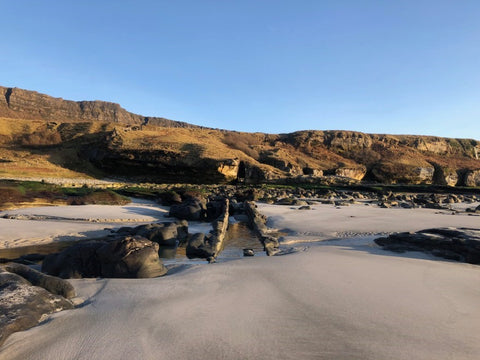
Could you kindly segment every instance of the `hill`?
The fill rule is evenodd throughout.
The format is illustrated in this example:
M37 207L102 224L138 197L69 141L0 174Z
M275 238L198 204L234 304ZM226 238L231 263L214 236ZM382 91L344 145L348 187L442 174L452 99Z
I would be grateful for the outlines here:
M292 183L311 182L315 183L368 181L386 183L425 184L480 186L480 142L472 139L456 139L426 136L368 134L349 131L302 131L286 134L247 133L206 128L162 118L147 117L131 113L114 103L98 101L69 101L22 89L0 87L0 177L114 177L136 181L160 182L221 183L236 181L251 183Z

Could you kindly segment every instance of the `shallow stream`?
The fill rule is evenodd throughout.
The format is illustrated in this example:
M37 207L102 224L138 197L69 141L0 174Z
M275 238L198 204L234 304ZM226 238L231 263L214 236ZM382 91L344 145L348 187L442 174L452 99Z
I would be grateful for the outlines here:
M243 257L243 249L248 248L254 250L256 255L264 255L263 246L258 238L246 224L242 222L229 223L224 248L218 257L218 261L223 261L231 259L235 259ZM41 261L41 256L59 252L68 247L78 242L87 240L79 240L75 241L60 241L43 244L34 245L12 248L0 249L0 262L4 262L22 257L34 262ZM206 261L203 259L195 259L191 260L186 257L185 247L168 247L162 246L159 250L159 257L163 259L165 264Z

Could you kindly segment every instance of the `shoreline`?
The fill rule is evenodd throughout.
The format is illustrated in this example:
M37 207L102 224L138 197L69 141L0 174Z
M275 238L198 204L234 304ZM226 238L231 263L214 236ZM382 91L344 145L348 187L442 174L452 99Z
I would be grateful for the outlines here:
M301 210L296 206L257 203L260 212L268 217L267 226L285 232L280 244L287 249L280 256L231 259L208 265L203 261L168 263L169 273L165 277L146 279L91 279L69 280L77 290L76 309L55 314L37 327L11 335L0 349L0 360L34 360L59 357L81 359L103 358L108 359L142 358L147 359L223 358L230 359L386 359L476 359L480 350L480 293L475 285L480 275L480 266L441 259L421 252L396 253L384 250L373 242L374 236L368 231L412 231L437 226L479 226L479 217L462 214L451 215L445 210L423 209L387 209L359 204L344 206L321 204L310 205L311 210ZM162 211L143 203L129 211L152 211L159 216ZM89 208L75 207L68 216L77 217L79 211ZM69 227L80 223L70 222ZM55 210L49 207L48 214Z
M0 225L2 229L0 233L0 249L19 246L43 244L56 241L93 238L109 235L111 229L130 224L132 225L167 220L164 215L168 213L167 208L154 203L143 200L134 200L128 205L90 205L54 206L23 208L14 210L0 211ZM7 215L23 217L24 220L1 218ZM109 214L114 219L106 219L104 214ZM34 220L41 217L51 218L46 220Z

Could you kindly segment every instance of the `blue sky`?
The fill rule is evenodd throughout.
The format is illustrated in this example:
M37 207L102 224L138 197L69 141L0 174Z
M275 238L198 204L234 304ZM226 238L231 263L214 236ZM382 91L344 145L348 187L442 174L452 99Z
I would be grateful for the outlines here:
M74 100L105 100L119 103L129 111L149 116L159 116L216 128L277 133L306 129L342 129L376 133L419 134L480 139L480 0L330 0L240 0L110 1L76 0L8 1L0 0L0 15L2 27L1 47L0 85L20 87Z

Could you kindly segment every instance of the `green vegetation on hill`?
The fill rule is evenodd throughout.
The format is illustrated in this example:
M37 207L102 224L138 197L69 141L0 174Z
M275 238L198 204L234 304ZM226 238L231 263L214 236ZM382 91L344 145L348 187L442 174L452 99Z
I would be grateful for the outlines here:
M47 205L84 205L89 204L112 205L122 205L130 203L130 199L111 190L107 189L96 189L87 187L73 188L67 188L41 182L23 181L14 181L0 180L0 211L8 208L25 206L34 204L38 205L42 204Z

